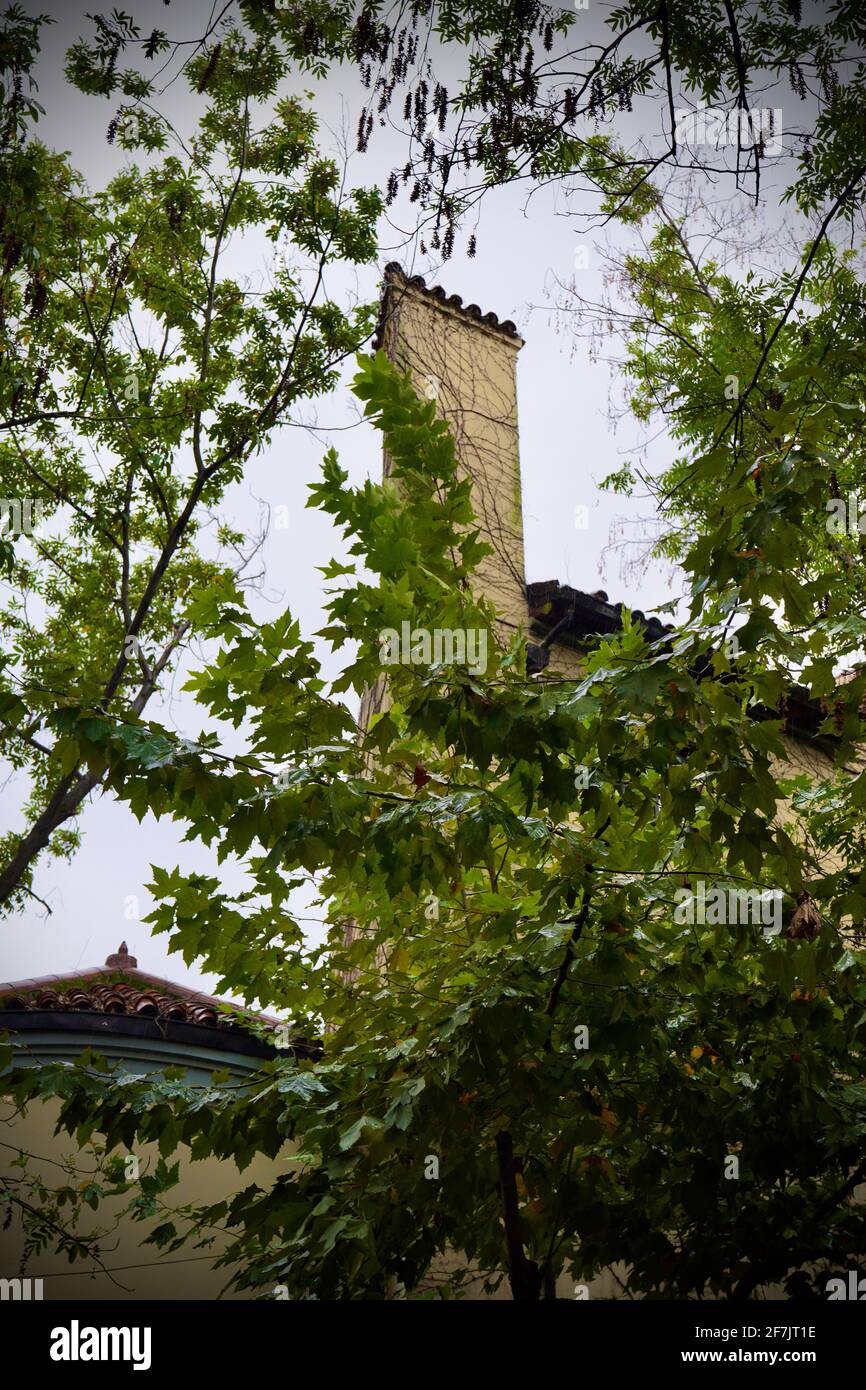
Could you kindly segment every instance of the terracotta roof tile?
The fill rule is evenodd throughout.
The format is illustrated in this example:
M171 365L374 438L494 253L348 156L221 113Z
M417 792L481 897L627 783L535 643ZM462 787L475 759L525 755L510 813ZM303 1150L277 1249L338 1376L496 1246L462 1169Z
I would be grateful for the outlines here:
M539 626L548 630L547 639L539 645L531 643L528 652L529 666L534 672L546 667L549 655L548 648L553 637L579 645L581 640L592 635L606 635L621 630L623 603L611 604L604 590L587 593L552 580L527 584L527 599L529 616ZM654 616L647 617L642 611L634 610L630 616L643 627L649 641L662 641L673 629L673 625L666 625Z
M512 320L500 320L494 312L483 313L477 304L464 305L460 294L449 294L439 285L428 287L421 275L408 276L398 262L389 262L385 267L378 325L371 345L374 351L383 346L385 325L391 312L389 301L390 292L401 287L410 287L460 313L463 317L514 340L520 345L524 342Z
M136 959L127 953L126 943L122 943L119 951L109 956L104 967L94 967L64 975L54 974L0 985L0 1019L3 1011L68 1013L83 1012L156 1019L193 1024L209 1029L246 1031L248 1024L263 1023L272 1029L284 1025L274 1016L254 1013L216 998L139 970ZM299 1037L291 1041L299 1048L316 1050L316 1045Z

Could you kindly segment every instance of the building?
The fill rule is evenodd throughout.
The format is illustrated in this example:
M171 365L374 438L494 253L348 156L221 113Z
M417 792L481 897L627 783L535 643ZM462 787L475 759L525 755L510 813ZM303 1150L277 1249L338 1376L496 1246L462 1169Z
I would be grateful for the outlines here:
M604 591L582 592L551 578L526 583L517 404L517 360L523 341L513 324L411 276L393 262L386 269L375 345L410 375L419 393L433 399L454 433L460 464L470 478L478 526L493 549L478 568L478 589L498 607L501 641L507 646L517 632L527 636L527 670L543 679L545 672L578 679L587 640L619 629L623 605L611 602ZM69 1061L88 1046L138 1074L174 1065L183 1067L188 1078L204 1085L213 1069L225 1069L240 1081L275 1053L273 1048L249 1031L253 1023L277 1024L140 971L124 945L101 968L0 986L0 1025L11 1029L19 1059L37 1066L41 1059ZM26 1274L43 1280L45 1297L118 1298L212 1298L227 1283L228 1271L214 1271L211 1258L184 1251L175 1259L140 1246L142 1226L118 1231L107 1274L95 1273L46 1252L29 1262ZM823 776L832 764L832 752L817 736L825 711L805 690L794 689L786 701L786 750L789 769ZM285 1170L261 1158L242 1177L233 1165L212 1160L195 1163L182 1160L183 1181L176 1201L213 1202L251 1181L266 1185ZM14 1128L14 1146L0 1162L0 1173L14 1174L7 1161L15 1144L38 1156L46 1171L75 1146L53 1133L58 1107L54 1101L30 1107L27 1116L1 1115ZM16 1274L20 1243L13 1228L0 1238L0 1276ZM361 721L365 725L385 705L387 692L384 675L362 700ZM622 1287L614 1272L606 1272L589 1287L592 1297L616 1297ZM652 639L662 640L668 630L656 617L634 613ZM296 1055L316 1056L311 1044L293 1040ZM153 1152L134 1155L142 1167L157 1160ZM560 1280L559 1297L573 1297L568 1279Z
M436 399L438 411L453 430L459 462L471 480L473 504L479 529L493 549L477 569L477 590L497 606L503 646L519 631L527 637L527 671L580 678L581 656L588 639L613 633L621 626L622 603L611 602L603 590L587 593L562 584L554 577L526 583L517 406L517 359L524 342L514 325L436 286L428 288L420 275L408 277L396 261L386 265L375 348L381 348L401 370L408 372L419 395ZM786 753L790 771L826 776L832 762L832 748L817 733L827 711L801 687L795 687L786 697ZM364 725L381 708L385 693L384 680L364 697L361 720ZM660 640L671 627L637 610L631 617L643 624L651 640ZM766 718L778 718L778 711L761 711ZM383 475L388 476L389 459L383 459Z
M527 669L530 675L580 678L587 641L614 633L622 626L622 604L610 601L603 589L588 594L561 583L555 576L526 583L517 407L517 362L523 341L512 322L503 321L437 286L428 288L421 276L408 277L397 263L386 267L375 347L381 348L398 367L409 374L419 395L436 399L438 412L451 426L461 467L470 480L478 528L493 550L478 567L477 588L499 609L499 633L505 647L519 631L527 638ZM789 691L785 703L785 775L804 773L816 778L827 776L833 765L833 742L818 734L827 710L801 686ZM594 1299L622 1297L626 1270L605 1270L584 1292ZM364 697L361 722L365 725L388 703L384 676ZM644 626L650 640L662 640L672 628L638 610L630 616ZM430 1287L434 1287L451 1262L443 1259L430 1273ZM575 1297L570 1279L558 1280L557 1297ZM778 710L755 710L756 718L778 719ZM481 1278L468 1296L484 1298ZM496 1298L510 1298L508 1287L502 1284ZM389 461L386 453L382 470L388 475ZM782 1296L778 1288L768 1296Z
M239 1082L278 1054L274 1045L256 1034L281 1026L277 1019L243 1010L226 1002L142 971L124 944L99 967L0 985L0 1031L9 1030L16 1066L71 1061L89 1048L130 1074L145 1075L171 1066L182 1068L188 1082L205 1086L216 1070ZM40 1280L43 1299L215 1299L227 1285L231 1270L214 1268L214 1259L228 1242L218 1236L213 1251L207 1254L190 1246L171 1254L141 1243L147 1233L171 1217L162 1208L143 1221L117 1217L135 1194L135 1183L160 1160L156 1145L146 1145L123 1157L132 1186L125 1196L104 1199L83 1233L109 1227L101 1248L101 1269L87 1259L70 1263L67 1255L47 1248L29 1257L21 1270L24 1235L20 1209L12 1204L10 1225L0 1233L0 1278ZM55 1098L30 1103L20 1115L9 1098L0 1096L0 1183L22 1192L23 1170L16 1165L17 1150L30 1155L26 1172L37 1174L52 1188L65 1181L79 1188L97 1168L97 1158L87 1145L80 1150L66 1131L54 1132L61 1104ZM180 1160L180 1183L165 1196L172 1206L218 1202L253 1181L268 1187L286 1168L260 1155L242 1174L235 1164L213 1158L196 1161L182 1148L169 1162ZM316 1056L317 1048L297 1038L281 1055Z

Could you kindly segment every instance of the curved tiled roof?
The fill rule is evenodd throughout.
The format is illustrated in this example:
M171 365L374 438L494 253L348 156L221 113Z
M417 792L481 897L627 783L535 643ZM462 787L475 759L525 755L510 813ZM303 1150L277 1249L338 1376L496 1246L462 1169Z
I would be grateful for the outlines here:
M463 317L514 340L521 345L523 340L512 320L500 320L494 312L483 313L477 304L464 305L460 294L448 294L439 284L428 288L422 275L408 276L398 262L389 262L385 267L378 325L371 345L374 351L382 347L384 339L384 329L390 310L387 302L389 290L393 287L406 286L457 312Z
M139 980L106 980L100 972L100 980L93 982L79 978L71 982L51 981L40 985L27 981L0 987L0 1008L27 1011L82 1011L163 1019L221 1028L238 1027L238 1019L233 1014L222 1012L215 1005L161 992L161 988L142 974ZM37 987L27 989L31 983Z
M195 1025L204 1029L246 1033L250 1024L258 1023L274 1029L282 1024L278 1018L245 1010L214 997L138 970L136 958L129 955L124 941L117 953L109 954L104 967L91 968L64 975L53 975L0 984L0 1027L4 1012L30 1013L81 1014L90 1013ZM298 1051L311 1049L310 1043L298 1037L289 1044Z

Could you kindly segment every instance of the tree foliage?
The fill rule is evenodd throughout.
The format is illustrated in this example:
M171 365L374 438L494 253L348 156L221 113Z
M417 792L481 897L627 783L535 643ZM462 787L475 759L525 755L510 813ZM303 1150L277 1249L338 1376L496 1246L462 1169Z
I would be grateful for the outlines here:
M114 138L131 159L101 190L90 190L67 156L52 152L38 139L20 90L36 56L39 28L12 10L6 16L3 50L10 79L0 167L4 259L0 298L4 338L0 380L0 493L24 508L3 535L7 580L0 713L8 758L31 777L27 830L3 837L0 902L12 907L31 889L34 863L45 848L65 855L77 841L69 824L98 782L80 768L72 741L51 736L51 721L67 706L85 703L119 718L139 716L197 633L193 612L213 584L246 568L257 547L220 509L229 488L297 406L334 386L341 365L372 332L372 307L346 308L327 295L326 272L336 263L363 264L375 256L380 195L374 190L346 191L338 164L317 148L316 119L308 100L275 96L287 62L269 40L230 31L209 77L199 128L188 143L155 113L127 112L115 125ZM264 283L244 271L239 248L264 243L271 257ZM208 60L201 54L187 66L192 85L202 87ZM69 68L86 91L90 87L74 49Z
M198 1216L231 1229L246 1283L324 1297L378 1296L393 1284L415 1290L437 1256L454 1249L495 1278L507 1267L516 1297L534 1296L563 1270L582 1280L620 1259L630 1267L630 1287L659 1295L738 1294L790 1273L792 1290L808 1291L863 1247L863 1210L845 1201L862 1161L864 965L846 942L845 915L863 915L863 872L827 871L811 846L777 815L791 791L777 721L749 718L748 703L778 701L781 686L759 661L696 666L710 633L700 620L655 646L633 625L592 652L581 684L526 681L517 644L494 659L482 677L457 669L389 668L392 703L358 743L349 738L350 711L322 692L311 650L287 620L255 630L236 595L212 590L210 624L226 645L193 685L210 712L250 721L249 758L229 767L151 725L130 732L92 714L64 720L84 759L121 798L173 815L247 864L253 887L230 901L214 880L157 870L155 926L232 988L288 1008L298 1029L322 1031L326 1053L315 1063L280 1057L245 1091L185 1088L157 1077L116 1085L87 1063L19 1081L19 1095L55 1086L65 1097L64 1122L85 1138L95 1126L114 1144L159 1138L165 1151L185 1141L196 1155L276 1154L288 1140L300 1148L288 1176ZM467 587L480 551L447 429L381 355L363 360L355 386L393 461L393 483L351 489L332 454L312 499L345 527L374 582L346 573L330 601L330 639L358 645L343 682L360 690L381 673L377 635L408 613L414 627L491 625L492 613ZM769 935L753 922L678 922L675 888L700 881L810 895L822 914L818 933ZM284 911L289 875L316 875L333 924L325 946L310 952ZM836 813L862 796L862 776L835 785ZM730 1155L740 1160L739 1182L725 1178ZM575 768L589 769L588 786L576 793ZM431 1155L439 1160L438 1181L424 1174Z
M823 85L822 103L792 197L815 222L797 264L777 277L738 276L697 259L646 163L623 162L607 138L552 131L553 99L538 113L541 88L509 71L541 9L487 4L413 8L456 45L502 37L472 67L462 100L500 133L480 154L490 183L511 178L526 153L538 178L580 167L598 183L609 218L649 228L647 250L626 263L635 312L627 345L635 411L645 419L663 409L677 455L660 481L687 578L689 610L674 632L655 642L625 614L621 632L589 645L580 682L526 677L524 645L498 646L493 609L472 588L483 547L447 428L381 354L360 356L354 388L392 461L388 482L353 487L332 451L310 498L351 540L353 563L329 566L328 640L348 654L343 676L328 690L311 646L289 614L258 624L231 573L201 577L184 616L216 651L188 684L210 719L234 724L245 747L229 757L211 731L191 741L83 686L46 717L68 762L134 808L177 818L193 836L244 862L249 888L231 897L215 877L155 867L153 926L237 994L285 1009L295 1029L324 1041L319 1061L280 1056L247 1085L194 1088L173 1075L118 1081L97 1061L16 1074L17 1097L60 1093L64 1122L83 1142L99 1131L111 1146L158 1139L165 1158L178 1146L243 1162L296 1145L286 1177L187 1217L191 1233L222 1225L246 1287L331 1298L414 1296L437 1273L439 1291L460 1292L471 1268L528 1300L622 1262L631 1291L658 1297L747 1296L776 1281L795 1296L814 1297L866 1249L865 1209L850 1199L864 1176L866 970L858 948L866 907L862 830L863 636L859 543L826 530L826 501L860 477L862 289L855 259L838 249L837 223L859 227L862 210L860 64L836 81L841 50L863 37L859 6L838 5L823 26L801 26L794 6L686 6L670 3L617 10L611 49L580 98L601 121L628 34L649 35L659 50L630 93L672 72L704 99L743 98L752 72L790 67ZM392 53L379 8L243 12L266 44L295 43L300 62ZM380 636L407 620L413 629L483 630L490 655L487 671L417 662L382 668ZM777 893L785 909L780 933L735 914L688 921L682 894L705 883L725 892ZM265 387L252 370L247 411L196 379L214 414L208 460L254 445ZM794 775L784 730L791 687L800 680L823 702L812 777ZM331 924L325 943L312 949L288 907L292 886L314 882ZM387 676L388 700L367 729L357 730L353 699ZM223 49L191 68L204 89L219 74ZM242 321L268 364L269 322ZM108 439L127 457L102 392ZM200 362L206 329L191 327L192 359ZM82 49L78 80L102 80ZM156 1239L172 1246L186 1235L177 1225Z

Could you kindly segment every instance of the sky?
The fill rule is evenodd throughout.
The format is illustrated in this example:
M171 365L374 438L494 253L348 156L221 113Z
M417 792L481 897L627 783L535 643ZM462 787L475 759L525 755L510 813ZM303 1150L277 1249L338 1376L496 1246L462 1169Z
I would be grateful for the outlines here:
M612 426L607 405L622 398L622 380L608 358L617 348L609 342L596 353L571 331L569 317L553 312L562 287L578 276L580 292L597 301L605 293L606 250L626 245L622 231L589 227L574 216L592 205L558 186L534 192L519 187L489 193L444 266L420 255L405 200L382 225L380 266L333 272L328 292L374 299L382 269L390 259L515 324L526 341L518 359L518 401L527 581L555 579L583 590L605 589L612 599L649 613L682 593L682 577L657 564L627 575L607 548L653 512L649 502L599 492L598 481L636 457L654 473L673 458L673 444L657 427L648 433L627 415ZM96 795L80 816L83 845L70 863L42 860L34 884L52 913L35 903L15 917L0 920L0 981L98 966L125 938L141 969L212 992L217 981L168 951L168 937L153 935L141 918L150 910L150 865L212 871L215 860L203 847L183 843L183 827L147 815L141 823L110 795ZM354 484L382 473L378 435L358 419L346 382L351 366L337 389L302 412L318 429L281 428L221 510L235 521L254 528L264 503L286 509L287 527L272 525L262 552L266 572L261 592L251 597L251 606L266 620L289 605L309 638L322 626L324 593L317 567L345 554L343 541L323 515L305 509L307 487L316 480L326 448L333 443ZM47 144L67 150L94 188L104 183L126 158L104 138L116 101L82 96L62 80L66 45L87 29L84 4L44 0L34 9L54 15L38 68L39 98L47 110L39 131ZM355 72L342 68L317 85L307 76L293 88L313 91L325 146L352 148L363 92ZM125 0L143 32L156 25L190 37L200 30L211 6L196 0L166 9L160 0ZM377 128L367 155L350 154L350 181L383 186L402 149L399 132ZM748 213L750 232L760 231L765 243L743 265L770 266L781 250L780 222L771 205L783 178L784 159L763 178L771 212ZM205 726L177 677L162 701L151 701L148 715L187 734ZM662 140L662 106L621 114L618 135L653 146ZM24 784L0 769L0 832L21 826ZM189 123L193 102L180 79L160 98L175 124ZM236 248L237 265L251 276L266 274L265 244ZM601 35L606 6L593 0L577 20ZM304 900L294 902L315 938L322 909ZM341 659L320 641L317 648L328 677L337 675ZM242 880L229 862L218 870L229 891ZM589 528L576 529L576 508L589 508ZM474 229L479 250L473 260L467 254L467 235ZM767 104L785 104L784 91Z

